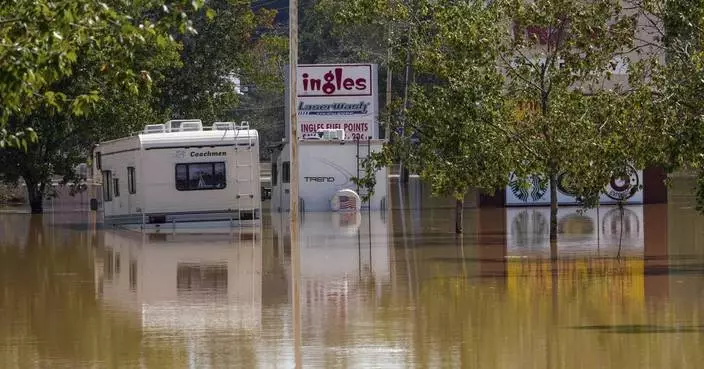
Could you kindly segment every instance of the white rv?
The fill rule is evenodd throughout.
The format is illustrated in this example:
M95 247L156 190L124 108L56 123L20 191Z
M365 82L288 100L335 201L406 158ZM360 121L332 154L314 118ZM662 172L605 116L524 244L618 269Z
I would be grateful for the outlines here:
M384 140L377 139L363 140L346 140L344 130L319 130L317 135L303 138L298 141L299 170L298 180L301 211L323 211L358 210L362 208L372 210L382 210L386 208L386 202L388 186L388 170L384 167L375 174L376 182L373 195L368 202L359 202L367 191L355 184L352 179L364 176L363 160L373 152L381 151ZM274 212L289 211L290 195L290 145L286 142L282 142L275 153L272 162L272 178L271 207Z
M260 219L259 139L257 131L249 128L248 124L236 124L228 122L218 122L204 129L201 120L172 120L165 124L147 125L143 131L131 136L101 143L94 149L94 171L102 185L102 200L105 222L111 224L136 225L151 227L166 223L173 226L195 222L206 222L210 224L233 224L236 221Z

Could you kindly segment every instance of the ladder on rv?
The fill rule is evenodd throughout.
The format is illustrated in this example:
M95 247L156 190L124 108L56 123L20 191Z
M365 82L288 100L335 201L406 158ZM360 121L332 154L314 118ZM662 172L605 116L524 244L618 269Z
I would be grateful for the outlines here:
M242 122L240 125L235 127L235 134L234 138L236 142L235 149L235 175L237 186L237 202L238 222L242 225L243 213L247 211L247 215L254 222L256 208L255 189L255 165L259 164L254 162L254 145L253 138L249 131L249 122ZM239 133L243 131L247 132L246 143L239 143ZM243 208L244 202L250 205L244 210Z
M364 173L363 162L366 158L370 156L371 152L371 144L370 139L364 140L356 139L356 148L357 152L356 157L357 177L358 179L363 177L367 174ZM369 191L366 187L360 187L358 184L356 190L361 199L368 195ZM362 200L361 209L370 209L370 200L366 201ZM366 146L366 153L363 153L359 146ZM364 154L364 156L360 155Z

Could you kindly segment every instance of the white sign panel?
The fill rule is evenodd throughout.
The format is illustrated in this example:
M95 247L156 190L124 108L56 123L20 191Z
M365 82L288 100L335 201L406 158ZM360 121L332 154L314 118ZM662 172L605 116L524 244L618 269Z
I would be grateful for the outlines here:
M357 139L378 138L378 121L377 65L371 64L338 64L324 65L299 65L297 72L297 92L296 107L298 119L298 130L299 138L314 136L319 129L343 129L347 139Z
M642 177L642 170L637 170L631 167L630 174L626 177L613 177L609 183L605 187L605 191L600 196L600 204L616 204L620 200L625 200L624 202L628 204L643 204ZM549 205L551 200L550 193L550 186L547 180L542 181L536 177L531 177L528 182L529 186L527 188L523 187L518 179L515 175L511 174L509 181L509 185L506 189L506 199L505 204L514 206L521 205ZM558 205L576 205L579 203L576 197L569 189L568 179L564 174L558 177L557 182Z

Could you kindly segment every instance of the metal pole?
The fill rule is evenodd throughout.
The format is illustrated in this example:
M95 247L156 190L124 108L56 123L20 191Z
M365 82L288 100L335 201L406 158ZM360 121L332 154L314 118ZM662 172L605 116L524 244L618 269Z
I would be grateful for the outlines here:
M300 292L300 249L298 235L299 197L298 185L299 177L298 164L297 109L297 84L298 46L298 0L289 0L289 93L290 133L289 137L290 153L290 230L291 241L292 305L295 367L302 368L301 349Z

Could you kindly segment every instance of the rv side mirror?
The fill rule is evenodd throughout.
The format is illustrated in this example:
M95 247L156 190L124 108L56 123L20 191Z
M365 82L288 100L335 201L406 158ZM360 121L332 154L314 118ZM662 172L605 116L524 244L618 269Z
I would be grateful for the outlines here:
M98 209L98 203L97 199L93 198L91 199L90 200L90 210L93 211L97 211Z

